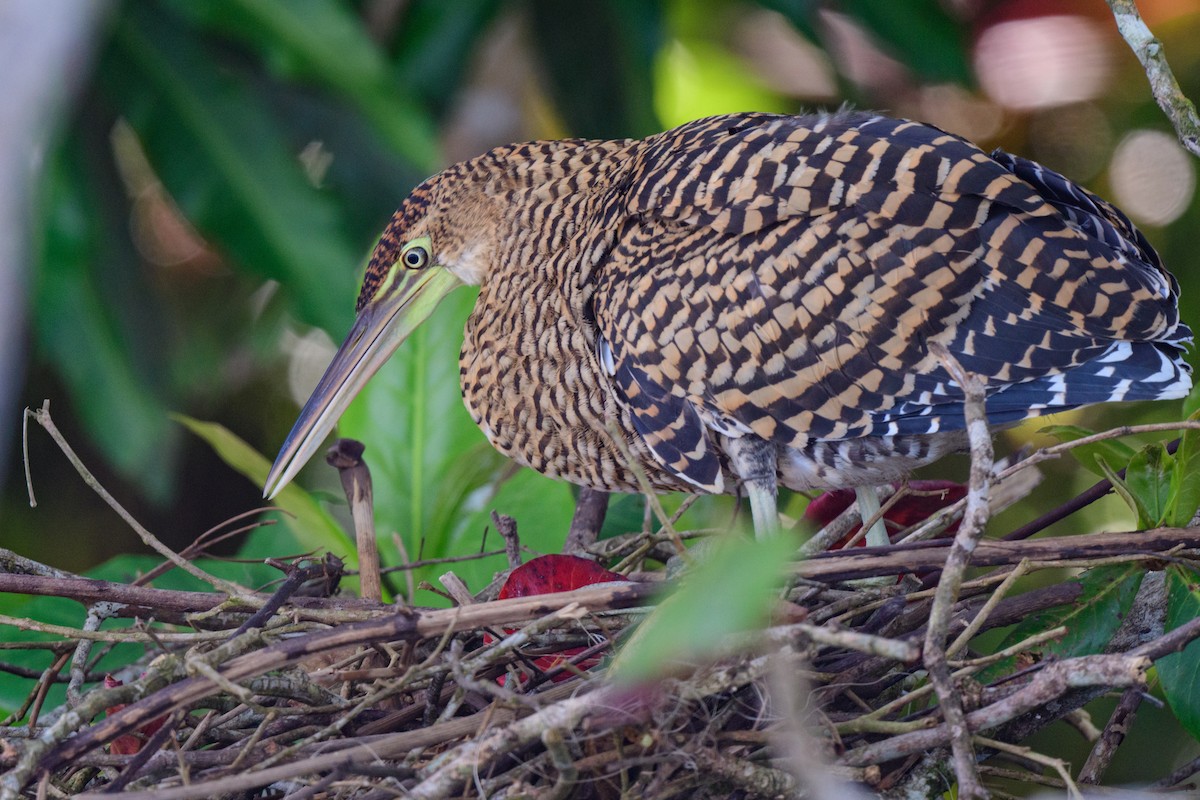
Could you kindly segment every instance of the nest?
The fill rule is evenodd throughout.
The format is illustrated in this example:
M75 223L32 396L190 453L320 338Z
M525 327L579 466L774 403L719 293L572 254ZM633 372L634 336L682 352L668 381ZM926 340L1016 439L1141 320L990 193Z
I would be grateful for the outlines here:
M703 655L669 662L655 681L613 682L603 662L664 589L659 562L670 562L685 531L641 532L585 544L593 559L622 567L630 579L544 595L497 599L497 584L473 596L448 572L441 582L457 604L449 609L415 608L333 595L342 567L335 557L278 562L284 580L267 594L211 578L214 592L179 592L79 578L2 552L0 591L71 597L88 607L87 621L76 630L5 620L54 637L27 645L55 653L18 717L24 725L0 729L0 796L118 793L123 797L190 798L224 796L385 798L845 797L850 782L884 795L937 796L957 782L961 797L973 786L1006 781L1062 788L1099 783L1145 690L1150 664L1200 635L1196 620L1164 632L1162 573L1148 572L1130 615L1102 652L1054 660L1040 655L1067 631L1052 626L989 656L969 649L974 636L1077 603L1084 589L1079 580L1060 580L1015 594L1016 578L1042 570L1103 564L1158 567L1200 544L1197 528L1029 540L978 539L961 554L978 510L978 474L969 495L931 526L965 515L957 538L813 555L790 566L788 586L762 629L709 644ZM1081 772L1021 745L1033 732L1065 718L1094 746ZM146 655L119 676L107 680L89 671L97 647L109 642L140 643ZM1080 710L1092 699L1115 690L1122 697L1111 719L1096 725ZM49 685L68 681L68 704L51 711L40 707ZM849 512L817 536L840 537L856 522ZM1190 764L1160 781L1163 790L1187 780L1200 764ZM967 558L981 573L969 580L954 562ZM496 518L515 554L516 526ZM1028 528L1075 510L1075 500ZM185 552L168 563L193 570Z

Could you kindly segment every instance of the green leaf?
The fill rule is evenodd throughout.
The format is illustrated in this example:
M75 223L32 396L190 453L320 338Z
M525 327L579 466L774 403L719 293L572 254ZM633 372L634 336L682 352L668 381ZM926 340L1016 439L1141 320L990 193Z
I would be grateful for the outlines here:
M1071 454L1084 467L1100 477L1107 477L1104 470L1097 462L1097 456L1102 457L1108 464L1127 465L1136 452L1132 447L1118 440L1109 439L1086 445L1082 445L1071 449ZM1093 435L1094 431L1073 425L1052 425L1040 428L1039 433L1055 437L1061 442L1069 442Z
M613 662L612 675L618 682L635 683L660 677L682 665L689 665L721 652L729 635L748 631L763 623L775 601L797 547L797 541L789 534L755 542L729 533L720 538L683 577L682 582L634 632Z
M1143 568L1135 564L1118 564L1093 568L1072 580L1081 586L1081 593L1073 603L1048 609L1026 618L1011 631L996 649L1001 650L1018 644L1036 634L1062 626L1068 628L1064 638L1039 645L1028 652L1040 659L1052 656L1066 658L1103 652L1130 609L1145 573ZM1011 664L1000 664L977 676L983 682L1003 674L1011 668Z
M572 135L590 138L644 137L661 129L654 109L653 62L662 42L662 23L659 4L634 0L598 0L571 4L569 14L556 0L530 0L530 20L538 54L545 67L556 109L563 114Z
M262 276L281 281L297 301L302 317L331 331L349 328L360 250L348 242L336 202L308 182L295 155L248 85L249 79L232 68L212 69L224 60L173 16L166 14L150 3L123 4L122 15L115 23L113 41L99 63L99 80L106 94L132 126L157 174L189 220L244 266Z
M1174 469L1174 459L1161 443L1147 445L1134 456L1126 470L1125 482L1130 492L1137 501L1139 512L1139 525L1143 528L1160 527L1166 520L1172 499L1172 481Z
M1200 507L1200 430L1187 429L1182 432L1179 447L1174 457L1174 473L1172 477L1172 486L1173 490L1171 506L1165 522L1168 526L1181 527L1188 526ZM1189 421L1200 420L1200 411L1189 416Z
M1183 413L1186 418L1190 419L1196 416L1200 411L1200 380L1193 385L1193 386L1183 403Z
M478 0L448 3L443 0L411 0L407 5L393 45L395 81L419 97L425 106L440 115L451 107L463 75L472 60L463 56L478 46L478 41L488 29L501 7L499 0Z
M317 502L313 497L292 482L272 502L287 513L280 517L282 524L292 531L305 551L329 551L343 559L349 569L357 569L357 557L352 540L332 517ZM219 424L201 421L181 415L172 415L175 419L208 444L224 462L258 486L264 486L271 463L241 439Z
M365 443L364 458L371 471L374 486L376 526L386 560L400 560L390 542L393 531L401 536L411 559L463 555L478 549L492 509L515 518L522 544L545 551L559 552L568 529L574 505L568 485L516 467L488 443L462 404L458 360L464 322L474 307L476 292L462 288L451 295L376 374L343 415L337 433ZM482 588L494 571L506 566L503 559L455 565L455 571L474 588ZM442 567L419 574L418 578L446 570Z
M305 79L321 84L350 100L373 124L377 132L396 151L425 170L431 170L440 160L434 125L428 113L410 95L403 84L393 80L387 60L348 5L330 0L208 0L199 4L190 0L172 0L171 7L208 27L245 42L260 51L276 72L286 77Z
M410 556L438 557L449 555L456 522L462 521L461 507L470 494L498 477L506 462L487 443L463 406L459 384L458 353L461 346L463 325L474 304L475 293L465 288L452 293L376 374L343 415L338 428L338 435L357 439L366 445L364 457L372 473L375 490L377 529L382 533L398 532L405 540ZM444 478L457 467L458 481L451 486ZM470 469L458 466L465 461Z
M911 0L901 3L890 0L845 0L840 9L860 22L873 34L902 62L926 80L971 85L973 77L967 50L968 32L951 15L939 0Z
M1200 683L1200 640L1194 640L1180 652L1169 655L1156 661L1157 671L1167 700L1180 723L1195 738L1200 740L1200 694L1196 690ZM1200 584L1194 571L1178 565L1170 565L1166 571L1168 596L1165 628L1170 631L1200 616Z
M103 281L117 272L111 262L124 256L98 221L103 204L78 156L80 141L71 138L52 160L45 179L45 199L37 273L34 285L34 330L41 355L52 362L72 395L73 411L79 415L90 437L122 475L132 480L152 499L163 500L168 492L178 443L167 418L167 409L158 389L134 361L135 343L122 334L115 309L101 291Z
M1148 526L1143 522L1147 515L1146 509L1142 506L1139 498L1134 495L1126 483L1110 465L1101 456L1097 456L1096 461L1117 493L1137 516L1139 521L1138 525L1144 528Z

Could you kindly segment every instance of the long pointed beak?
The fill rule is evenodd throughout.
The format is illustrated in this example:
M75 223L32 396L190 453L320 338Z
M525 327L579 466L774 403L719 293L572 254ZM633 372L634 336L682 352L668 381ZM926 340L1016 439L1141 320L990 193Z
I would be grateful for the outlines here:
M359 314L350 332L321 378L284 443L267 477L264 498L272 499L289 483L312 456L357 394L400 345L433 311L441 299L463 283L446 269L434 267L400 275L397 287L384 297L365 306Z

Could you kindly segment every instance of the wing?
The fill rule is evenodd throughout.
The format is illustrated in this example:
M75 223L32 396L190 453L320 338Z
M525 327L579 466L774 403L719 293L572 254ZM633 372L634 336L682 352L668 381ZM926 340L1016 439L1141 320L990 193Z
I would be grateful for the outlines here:
M962 394L928 350L928 341L940 341L989 386L988 412L995 423L1104 399L1177 396L1185 377L1178 350L1191 333L1178 322L1175 284L1148 247L1119 213L1046 169L1038 179L1024 161L992 158L971 144L928 126L860 113L820 117L735 116L704 120L650 139L625 189L624 222L598 280L594 302L598 331L612 354L613 378L639 432L664 465L704 489L720 490L720 464L709 431L758 436L798 448L812 438L827 440L962 428Z

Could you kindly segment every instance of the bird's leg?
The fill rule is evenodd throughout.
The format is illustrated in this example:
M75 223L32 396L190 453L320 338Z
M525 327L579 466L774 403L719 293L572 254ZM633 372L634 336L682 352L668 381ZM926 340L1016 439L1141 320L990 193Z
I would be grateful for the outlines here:
M885 546L890 544L890 539L887 533L884 518L879 514L880 508L880 503L875 487L871 486L860 486L855 489L862 524L865 525L873 516L877 519L866 532L866 546Z
M740 480L750 504L755 535L759 540L773 537L780 532L777 498L778 476L776 444L751 435L725 439L725 447L733 471Z

